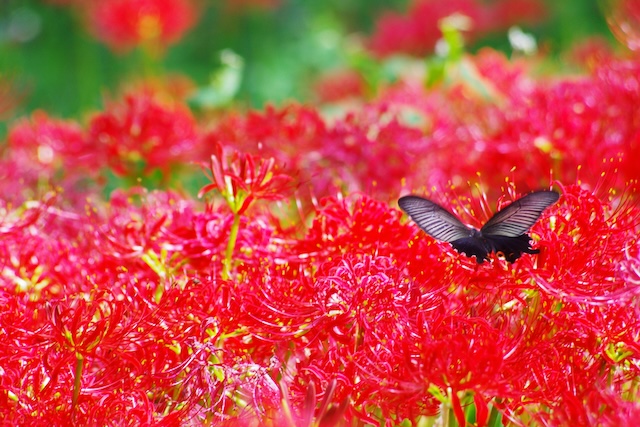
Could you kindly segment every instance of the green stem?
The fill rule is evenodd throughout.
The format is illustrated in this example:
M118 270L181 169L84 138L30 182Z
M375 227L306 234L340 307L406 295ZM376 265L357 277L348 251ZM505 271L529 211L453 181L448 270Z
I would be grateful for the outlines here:
M84 357L80 354L76 353L76 359L75 374L73 395L72 402L72 407L76 408L75 407L78 401L79 396L81 387L81 381L84 361Z
M492 405L492 406L489 418L487 425L489 427L498 427L502 426L501 417L502 419L501 414L497 409L496 407Z
M223 268L222 275L223 280L228 280L230 276L231 267L233 254L238 234L240 223L240 215L234 214L233 224L232 225L228 243L225 254L225 259L223 264Z

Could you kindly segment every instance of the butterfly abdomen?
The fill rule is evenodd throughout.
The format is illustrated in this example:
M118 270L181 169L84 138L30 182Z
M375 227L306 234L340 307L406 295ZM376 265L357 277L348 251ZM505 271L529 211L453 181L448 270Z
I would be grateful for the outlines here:
M509 262L513 262L522 256L523 253L536 254L540 252L538 249L534 249L530 247L531 237L526 233L516 237L490 236L485 238L491 243L492 251L499 255L502 255Z
M489 241L483 237L478 230L472 230L472 236L463 238L450 242L452 247L459 252L464 254L469 257L475 256L478 263L482 263L486 260L489 260L489 253L493 251L493 247Z

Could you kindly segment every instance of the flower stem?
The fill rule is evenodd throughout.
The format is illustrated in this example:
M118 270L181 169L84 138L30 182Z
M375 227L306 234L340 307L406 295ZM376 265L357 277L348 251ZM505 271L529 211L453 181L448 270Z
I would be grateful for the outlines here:
M234 250L237 239L240 223L240 215L234 212L234 217L231 229L228 243L225 254L225 259L223 264L223 268L222 275L223 280L228 280L230 276L231 264Z
M72 401L72 407L76 408L75 407L78 401L79 396L81 387L81 381L84 361L84 357L80 354L76 353L76 361L75 372L74 387Z

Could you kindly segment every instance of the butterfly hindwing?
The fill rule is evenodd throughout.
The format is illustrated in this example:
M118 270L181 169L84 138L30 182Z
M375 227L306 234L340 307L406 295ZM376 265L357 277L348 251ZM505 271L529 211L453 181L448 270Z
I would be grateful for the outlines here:
M538 191L529 194L515 201L495 214L480 230L483 236L487 237L494 236L511 237L515 238L527 233L539 218L543 211L558 200L559 194L554 191Z
M489 254L492 250L491 243L487 244L487 240L475 236L459 239L451 242L451 246L458 252L470 257L475 256L477 263L480 264L489 259Z
M400 208L406 212L424 231L435 239L447 242L452 242L459 239L469 237L471 230L466 226L456 217L451 213L437 204L427 199L420 197L411 195L400 198L398 201Z

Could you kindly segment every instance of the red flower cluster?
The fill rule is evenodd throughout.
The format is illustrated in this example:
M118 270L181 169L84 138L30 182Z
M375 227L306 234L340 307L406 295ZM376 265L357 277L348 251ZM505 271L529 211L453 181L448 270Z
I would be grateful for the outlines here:
M608 62L581 79L540 82L527 77L525 66L512 67L496 54L484 53L470 62L478 70L474 85L493 85L486 92L466 82L436 91L401 83L351 114L329 121L313 108L296 105L222 117L209 131L200 134L190 113L181 107L168 107L147 95L131 95L94 116L86 127L39 113L11 127L0 173L17 180L1 185L0 245L0 423L30 425L166 424L223 425L389 425L435 417L485 427L500 417L522 424L630 426L638 416L640 306L640 222L634 154L638 152L640 129L635 110L640 92L638 61ZM427 236L390 203L404 188L417 191L426 184L433 199L467 222L482 223L524 188L549 186L549 170L562 196L529 231L538 255L525 255L512 264L497 258L481 265ZM69 184L56 198L43 191L106 166L131 178L158 168L164 172L188 159L201 161L210 181L200 192L206 204L173 191L116 190L108 202L100 202L98 185L88 180L89 191ZM441 185L473 179L478 171L490 190L478 186L473 196L461 197L464 186ZM492 94L491 104L477 93Z
M24 156L25 161L46 170L53 171L57 169L66 169L72 172L84 173L94 171L99 165L99 154L88 140L79 124L71 121L66 121L50 118L45 111L37 111L32 115L31 120L23 119L14 124L9 133L7 140L13 157Z
M426 91L418 85L399 85L382 96L386 104L403 105L412 113L418 112L424 119L427 136L415 151L420 152L415 169L424 173L408 184L416 189L422 182L428 188L445 186L448 180L458 185L475 180L476 173L482 173L482 179L488 188L499 188L504 182L504 177L511 175L519 187L539 188L552 172L554 177L564 182L582 181L595 186L602 172L616 170L620 173L618 189L640 178L637 168L631 166L638 151L638 132L640 128L631 106L640 101L639 61L634 60L612 61L602 64L588 77L535 83L523 73L522 67L514 67L493 51L483 51L474 61L482 80L454 85L445 91ZM478 93L490 93L494 102L489 103Z
M633 0L608 0L603 3L603 7L609 27L618 40L632 50L637 52L640 48L640 4Z
M444 2L436 0L413 0L410 5L409 10L406 16L390 12L383 15L378 21L376 30L370 41L370 49L379 56L386 56L396 53L404 53L419 56L423 56L433 52L437 41L441 36L439 21L443 18L456 14L464 15L471 19L472 25L469 34L475 36L497 30L503 30L517 23L526 22L535 22L541 19L545 12L543 4L538 0L505 0L493 1L488 3L475 0L452 0Z
M88 138L104 151L108 164L114 172L123 175L145 174L154 169L168 171L171 165L182 163L196 144L195 122L190 112L181 106L164 106L150 95L144 94L126 96L124 103L111 105L107 112L99 114L92 119L88 131Z
M86 197L98 190L94 183L103 181L102 173L108 167L114 173L132 180L151 176L154 172L161 171L162 184L168 183L177 166L197 158L199 138L196 131L196 123L190 112L182 105L162 103L154 95L144 92L125 96L123 100L111 103L106 111L96 114L86 127L77 122L55 119L40 111L35 112L30 120L24 119L18 120L10 127L7 140L8 144L0 161L0 195L6 201L17 204L32 198L38 198L50 190L67 192L65 200L83 207Z
M225 119L206 135L203 146L205 150L212 150L207 146L216 144L238 147L253 154L277 159L280 164L285 165L288 173L299 176L300 194L307 195L305 188L310 188L313 196L331 195L343 190L354 191L365 191L385 197L395 196L402 180L412 169L411 164L414 148L422 137L420 130L403 125L395 114L384 106L373 106L358 113L350 114L332 125L326 122L317 111L311 108L292 105L281 110L269 107L264 113L251 113L244 117L232 116Z
M44 204L28 222L3 221L1 296L5 309L0 316L0 332L7 344L0 351L5 391L0 404L5 421L28 423L45 418L52 423L114 423L123 415L141 422L218 419L240 423L254 419L287 422L281 406L284 400L297 420L331 419L330 413L371 423L450 412L462 426L467 418L465 407L474 404L477 425L483 425L494 410L516 419L524 414L544 424L564 425L575 419L614 425L631 421L639 409L621 399L620 394L637 375L639 316L633 307L638 291L640 209L629 198L604 201L577 186L567 186L559 204L546 211L531 233L543 253L524 257L511 265L497 259L483 266L428 238L411 223L401 222L399 210L365 196L326 200L316 213L312 226L300 237L281 230L267 211L245 211L229 280L220 278L222 255L230 231L231 210L225 206L200 212L194 203L169 192L116 194L109 209L62 215ZM240 411L240 400L250 411Z

